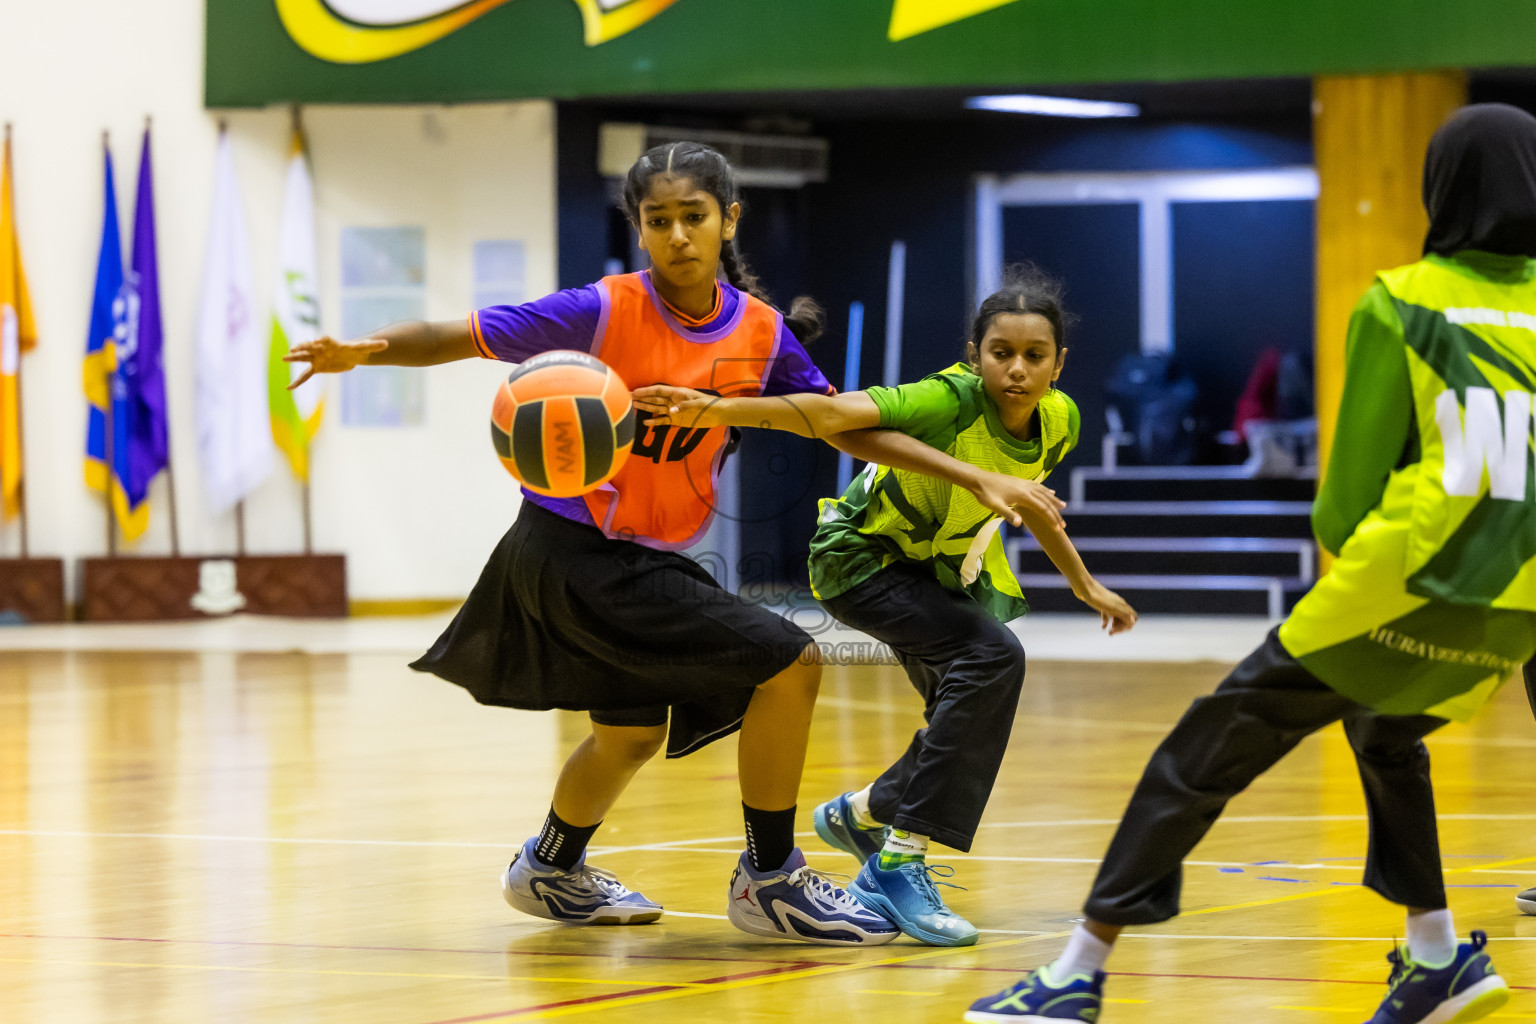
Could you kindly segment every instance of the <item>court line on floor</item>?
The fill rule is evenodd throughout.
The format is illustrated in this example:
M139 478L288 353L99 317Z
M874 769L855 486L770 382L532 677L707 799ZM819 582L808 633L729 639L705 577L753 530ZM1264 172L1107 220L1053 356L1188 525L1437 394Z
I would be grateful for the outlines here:
M418 953L453 955L478 955L619 960L652 960L678 962L761 964L793 964L820 963L802 958L778 959L759 957L720 957L655 954L495 949L469 949L434 947L414 947L278 942L221 939L174 939L146 937L61 935L29 933L0 933L0 939L21 939L51 941L125 942L149 944L275 948L305 950ZM688 914L669 911L667 916L677 916L726 919L724 915Z
M149 961L104 961L38 958L0 957L0 963L70 966L140 968L171 970L272 974L289 974L383 978L407 978L427 980L472 980L492 982L510 982L623 986L636 985L635 979L599 979L556 976L519 976L502 974L482 975L427 972L407 972L324 969L302 969L212 964L161 963ZM651 986L672 989L709 988L712 982L656 982Z
M1363 863L1297 862L1269 861L1263 862L1190 860L1183 862L1186 867L1247 868L1262 867L1268 869L1299 871L1324 871L1359 872L1363 870ZM935 860L949 861L1081 865L1093 866L1099 864L1103 858L1079 858L965 854L953 852L936 855ZM674 845L665 848L664 852L695 853L716 855L735 854L740 852L733 848ZM1527 874L1531 872L1511 869L1459 869L1445 868L1447 872L1457 870L1468 872L1499 874ZM807 857L840 857L845 855L840 851L828 850L810 850ZM633 848L617 848L606 851L593 850L594 855L600 855L651 849L637 847ZM1305 881L1288 879L1267 879L1248 874L1249 879L1276 881Z
M515 848L514 841L411 840L197 834L193 833L111 832L85 830L0 829L0 836L47 838L133 839L351 846L496 849L507 850ZM590 851L597 856L629 852L685 850L707 843L740 843L739 835L675 840L613 847L593 846ZM1366 815L1275 815L1222 817L1215 824L1279 824L1296 823L1367 822ZM986 829L1116 826L1121 822L1117 817L984 823L979 827ZM1439 821L1536 821L1536 814L1441 814ZM809 837L813 832L797 832L796 836ZM740 853L738 846L727 852ZM1243 866L1243 862L1234 862L1233 866Z
M1124 730L1150 733L1167 734L1177 723L1177 719L1162 723L1129 720L1099 719L1019 713L1014 717L1017 722L1098 729L1114 728ZM818 696L817 706L835 709L918 715L923 710L914 703L897 704L836 697Z
M317 845L400 847L516 849L516 841L485 842L444 840L399 840L308 837L253 836L175 833L131 832L108 832L81 830L0 829L0 836L56 838L75 838L136 839ZM701 839L676 840L616 847L591 847L595 855L642 851L666 851L677 847L706 842L736 842L740 838L727 836ZM729 852L741 853L739 848Z
M796 971L776 972L772 975L727 981L696 991L723 992L792 980L802 980L827 975L901 964L983 949L994 949L1033 941L1033 938L1017 938L976 946L933 949L920 953L874 961L842 964L819 965ZM681 993L675 991L638 993L631 995L616 994L599 1005L573 1003L553 1006L524 1007L481 1016L461 1018L449 1021L434 1021L429 1024L464 1024L521 1019L543 1019L644 1004L672 998ZM1071 932L1061 931L1036 937L1067 937Z
M1242 941L1323 942L1390 943L1399 943L1404 940L1401 934L1394 937L1382 936L1375 937L1305 936L1171 934L1131 932L1123 932L1121 939L1193 940ZM1536 936L1503 936L1489 938L1490 944L1509 942L1536 942Z
M1020 937L966 947L952 947L878 961L814 967L801 971L787 971L770 976L725 983L710 988L641 993L604 1000L601 1005L573 1004L547 1008L528 1007L507 1011L501 1015L474 1018L476 1022L508 1021L520 1019L543 1019L580 1014L596 1009L607 1009L646 1004L706 993L714 993L863 970L902 965L963 953L989 951L1004 947L1069 936L1072 930L1067 930ZM1352 888L1328 887L1312 891L1189 911L1181 916L1188 917L1205 916L1228 911L1274 905L1356 890ZM1496 862L1478 866L1491 868L1513 863L1536 861L1535 857ZM467 1024L467 1020L459 1022L433 1022L433 1024Z
M624 992L599 995L536 1005L516 1011L519 1016L537 1013L541 1016L558 1016L573 1012L586 1012L615 1008L654 995L666 995L668 990L660 986L649 986ZM797 969L791 966L735 975L728 975L691 984L717 988L726 985L744 984L756 979ZM503 1011L494 1013L473 1015L432 1022L432 1024L474 1024L502 1019L507 1015Z

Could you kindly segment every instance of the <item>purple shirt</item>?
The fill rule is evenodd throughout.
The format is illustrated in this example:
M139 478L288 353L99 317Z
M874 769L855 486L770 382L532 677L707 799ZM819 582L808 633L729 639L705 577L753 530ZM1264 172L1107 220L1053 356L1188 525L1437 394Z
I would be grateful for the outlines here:
M469 316L476 350L485 358L517 363L544 352L561 349L589 352L605 316L603 293L595 283L580 288L563 290L526 304L486 307ZM808 393L829 394L835 391L790 330L781 324L776 353L761 393L766 396ZM744 298L740 290L721 281L722 306L716 317L695 327L680 322L668 314L665 306L658 303L663 319L672 330L696 336L707 335L732 320ZM583 498L556 498L539 495L523 488L523 497L563 517L591 525L596 525Z

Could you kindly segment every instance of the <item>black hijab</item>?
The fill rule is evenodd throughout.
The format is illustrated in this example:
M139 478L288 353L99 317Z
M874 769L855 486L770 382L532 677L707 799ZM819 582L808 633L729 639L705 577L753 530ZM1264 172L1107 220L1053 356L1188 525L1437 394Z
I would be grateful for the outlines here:
M1506 104L1478 104L1460 108L1437 130L1428 148L1423 179L1423 200L1431 221L1423 251L1447 256L1468 249L1536 258L1536 116Z

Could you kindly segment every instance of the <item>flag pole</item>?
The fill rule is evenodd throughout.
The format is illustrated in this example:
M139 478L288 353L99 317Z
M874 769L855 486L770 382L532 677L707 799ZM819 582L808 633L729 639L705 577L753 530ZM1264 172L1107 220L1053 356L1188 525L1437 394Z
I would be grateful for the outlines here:
M304 554L313 554L312 534L311 491L307 477L302 484L303 525L304 541ZM306 470L308 467L308 453L306 444Z
M112 493L114 470L114 399L112 378L116 367L105 370L105 389L106 393L104 441L105 469L104 495L105 507L107 551L109 557L116 557L117 552ZM102 133L103 150L109 151L109 132L105 129Z
M22 559L29 559L29 530L27 512L25 442L22 362L18 337L18 354L16 371L17 437L17 450L21 459L22 471L18 486L20 553ZM12 122L6 121L4 125L4 146L5 162L4 175L11 181L13 202L15 185L11 156ZM20 296L20 258L13 262L13 294ZM13 232L15 227L13 214Z
M307 428L304 444L305 452L305 475L301 485L302 491L302 502L304 553L308 555L313 553L312 534L312 510L310 476L313 467ZM291 131L303 141L304 130L301 104L293 103L290 108ZM307 151L307 142L301 143Z
M246 553L245 504L244 499L242 498L236 502L234 510L237 539L237 556L244 557ZM228 117L220 117L217 122L217 128L221 139L228 133Z
M179 537L179 518L177 505L174 466L172 455L169 425L169 417L167 417L166 432L167 458L165 469L167 481L167 496L169 511L172 557L180 557L181 551ZM152 115L145 115L145 129L146 136L152 130Z

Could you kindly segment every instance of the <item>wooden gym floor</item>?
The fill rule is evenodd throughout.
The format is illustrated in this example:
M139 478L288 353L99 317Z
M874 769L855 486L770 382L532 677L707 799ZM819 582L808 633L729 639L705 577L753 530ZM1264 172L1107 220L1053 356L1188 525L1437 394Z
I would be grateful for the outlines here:
M644 770L598 836L593 860L668 907L662 923L634 928L571 929L519 916L502 903L495 876L518 843L540 824L560 761L584 733L582 716L483 710L452 686L411 673L396 654L0 652L0 1019L12 1024L171 1023L440 1024L584 1017L614 1022L850 1020L956 1021L967 1004L1056 953L1145 758L1188 701L1220 680L1223 665L1032 662L1008 760L974 852L933 858L957 868L951 904L984 930L973 949L932 949L906 940L875 950L846 950L759 940L733 930L721 915L741 828L732 741ZM1194 855L1185 886L1186 917L1127 937L1112 966L1106 1022L1361 1022L1380 1000L1399 914L1358 885L1364 842L1363 804L1348 748L1336 727L1310 740L1239 800ZM1536 882L1536 724L1513 686L1471 727L1453 726L1432 741L1453 905L1461 929L1486 928L1497 965L1518 991L1499 1019L1536 1019L1536 919L1516 914L1514 892ZM894 667L829 667L800 805L803 829L815 802L868 781L899 752L920 720L916 697ZM846 873L855 866L807 832L802 842L815 866Z

